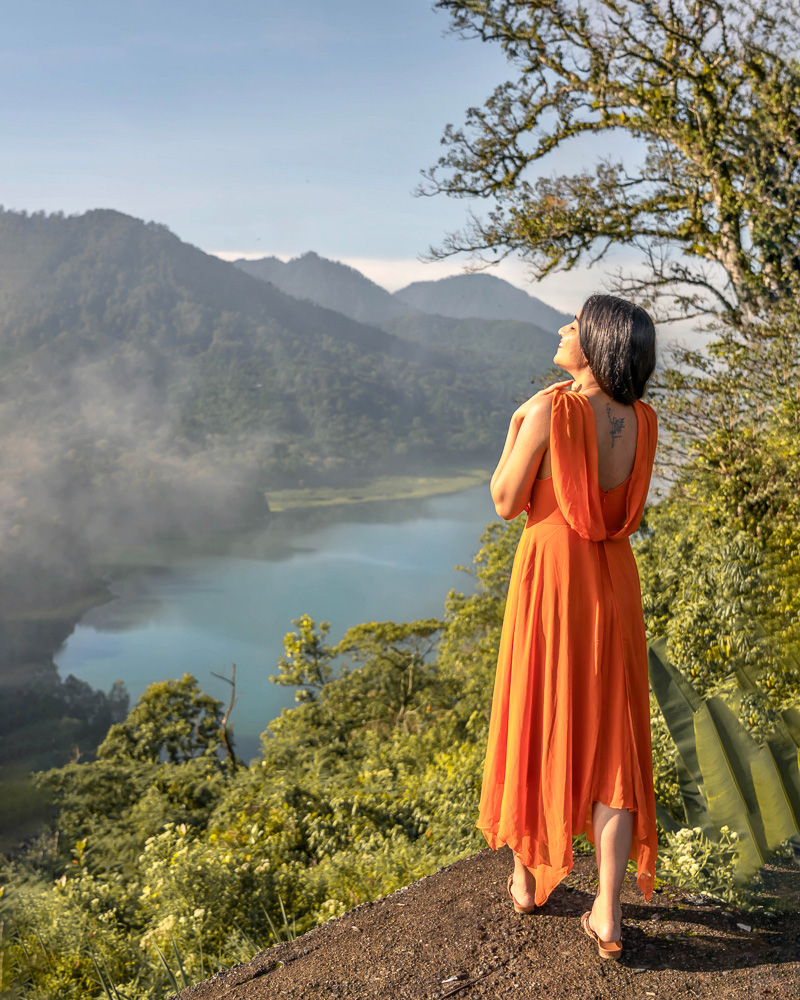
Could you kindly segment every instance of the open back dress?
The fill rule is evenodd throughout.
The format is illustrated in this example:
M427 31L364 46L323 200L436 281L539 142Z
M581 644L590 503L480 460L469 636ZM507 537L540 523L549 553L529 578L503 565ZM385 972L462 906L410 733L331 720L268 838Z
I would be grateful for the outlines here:
M629 537L639 526L648 493L657 440L657 419L653 408L639 399L633 403L638 421L634 469L625 481L607 492L599 488L597 435L594 411L588 398L560 383L553 387L550 436L552 476L535 481L511 572L499 649L477 826L493 850L508 844L536 877L535 903L540 906L573 868L572 836L582 833L593 843L592 803L596 801L634 812L631 860L636 861L638 885L648 901L653 892L657 844L651 746L648 662L639 576Z

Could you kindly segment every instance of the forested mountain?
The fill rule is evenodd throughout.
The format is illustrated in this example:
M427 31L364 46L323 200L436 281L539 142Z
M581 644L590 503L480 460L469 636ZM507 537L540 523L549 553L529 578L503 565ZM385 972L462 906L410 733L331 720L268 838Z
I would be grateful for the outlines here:
M394 293L394 297L412 309L457 318L477 317L493 320L517 320L533 324L555 335L558 328L571 320L573 315L561 313L503 279L487 274L468 274L452 276L435 281L414 282Z
M351 477L470 461L490 461L503 437L514 400L531 395L531 380L553 357L545 334L532 328L498 328L486 337L479 328L436 318L396 319L396 333L357 323L342 314L299 299L181 241L165 227L106 209L73 216L0 212L0 411L5 474L0 494L0 541L7 566L40 564L37 587L65 577L55 568L61 552L66 577L83 575L85 565L110 542L129 545L156 532L190 531L239 520L263 508L263 490L290 485L345 482Z
M309 252L285 263L273 256L254 260L236 259L234 265L249 274L273 285L286 293L334 309L354 319L382 326L402 316L416 315L420 330L424 324L420 317L427 316L524 322L552 337L571 316L563 314L506 281L495 276L483 274L459 275L433 281L415 282L391 294L353 268Z
M556 331L568 318L504 281L492 277L487 285L479 274L463 276L466 280L455 285L448 279L408 286L411 295L430 299L437 308L421 311L400 297L391 294L352 268L310 252L285 263L272 256L252 261L241 259L233 262L235 266L291 295L334 309L356 320L374 323L386 331L431 349L443 348L458 351L462 365L472 360L491 364L500 379L513 378L521 356L538 370L550 368L555 350ZM541 315L543 320L540 324L520 316Z
M553 334L531 324L513 320L490 320L478 318L457 319L440 315L410 314L383 323L383 329L406 340L433 348L452 349L465 358L471 355L481 358L494 373L501 373L513 382L513 372L522 357L535 369L544 371L551 368L556 339Z
M321 257L313 252L308 252L285 263L275 257L267 257L256 260L239 259L233 263L244 272L272 284L282 291L297 298L306 299L361 322L379 325L388 320L417 310L397 300L387 291L367 278L357 270L342 263Z

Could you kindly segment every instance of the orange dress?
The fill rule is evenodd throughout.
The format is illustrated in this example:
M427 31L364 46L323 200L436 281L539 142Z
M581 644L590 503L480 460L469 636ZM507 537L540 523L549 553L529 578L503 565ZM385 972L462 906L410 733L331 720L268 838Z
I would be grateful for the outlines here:
M597 439L594 412L587 398L559 383L549 388L553 395L550 436L552 477L536 479L511 571L498 657L477 826L494 850L507 843L536 877L535 903L540 906L573 868L572 837L582 832L593 842L592 802L634 811L634 828L630 858L636 862L638 884L647 901L653 892L657 846L650 729L648 662L639 576L628 536L638 528L647 496L657 441L657 420L653 408L640 400L633 402L638 420L635 466L627 480L608 492L599 488Z

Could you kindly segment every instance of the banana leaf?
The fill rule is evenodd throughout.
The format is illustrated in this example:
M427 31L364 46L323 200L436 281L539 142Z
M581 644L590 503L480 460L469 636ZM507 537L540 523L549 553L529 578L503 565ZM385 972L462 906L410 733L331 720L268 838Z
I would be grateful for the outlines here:
M705 790L709 814L717 831L725 824L739 834L739 851L738 866L740 877L749 877L761 867L769 853L798 831L793 812L770 748L759 746L739 722L732 711L720 697L716 696L706 700L694 717L698 762L706 781Z
M800 713L790 708L781 713L775 723L774 733L765 738L765 742L782 785L787 804L792 814L794 824L800 832L800 749L794 736L800 736ZM761 689L756 683L749 667L743 666L736 668L737 678L742 691L756 697L763 707L768 707L768 703ZM793 714L797 716L797 721L793 720Z
M648 654L650 686L658 702L671 736L690 778L700 795L704 797L704 779L699 766L695 747L694 714L703 704L703 700L691 684L666 657L666 637L661 637L648 642Z
M768 748L781 781L786 799L793 816L797 829L796 833L800 834L800 751L791 741L779 733L767 737L765 741Z
M786 708L780 714L782 720L791 739L794 743L796 747L800 750L800 711L795 708ZM798 755L800 759L800 752Z

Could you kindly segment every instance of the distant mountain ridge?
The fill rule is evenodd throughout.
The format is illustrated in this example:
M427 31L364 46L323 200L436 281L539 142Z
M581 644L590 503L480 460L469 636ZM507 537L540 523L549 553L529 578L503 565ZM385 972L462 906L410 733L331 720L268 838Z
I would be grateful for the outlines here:
M299 299L307 299L317 304L334 310L359 322L377 324L418 310L394 299L390 293L352 267L322 257L311 251L285 263L275 257L267 257L256 260L239 259L233 262L236 267L250 275L272 284L283 292Z
M434 313L459 319L478 318L493 320L515 320L529 323L555 334L560 327L571 321L572 316L562 313L505 280L493 275L480 273L456 275L437 280L414 282L394 293L394 297L419 312Z
M251 275L271 283L285 293L333 309L358 321L382 325L401 316L423 314L462 319L474 318L495 321L511 320L525 322L553 334L573 317L555 309L507 281L493 275L481 274L458 275L430 281L415 282L393 293L388 292L356 269L309 251L285 263L273 256L254 260L237 259L232 264Z

